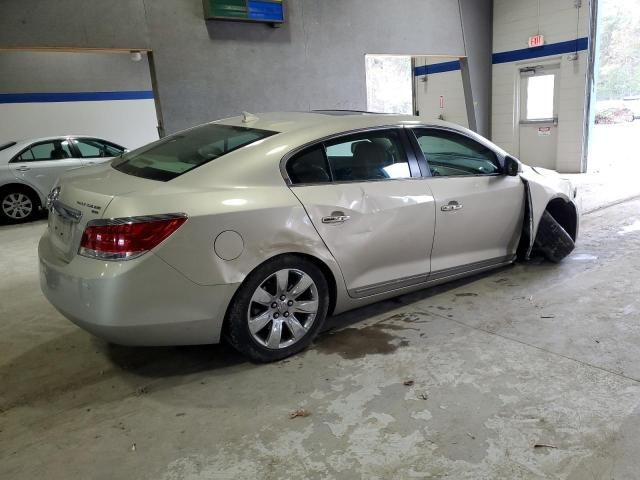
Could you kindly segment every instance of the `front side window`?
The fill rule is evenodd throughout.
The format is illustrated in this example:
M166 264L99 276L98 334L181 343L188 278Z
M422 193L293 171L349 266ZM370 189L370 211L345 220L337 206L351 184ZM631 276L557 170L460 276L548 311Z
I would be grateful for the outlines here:
M74 143L80 153L82 158L89 158L112 157L118 156L124 152L123 148L107 142L95 139L75 139Z
M481 175L493 175L501 173L501 168L496 155L491 149L463 135L453 132L441 130L430 130L416 129L414 131L418 144L424 155L429 166L432 176L458 176Z
M394 131L374 131L341 138L326 143L326 154L333 176L333 181L361 181L410 178L411 174L405 150L400 139L398 132Z
M24 151L11 162L27 162L64 159L73 157L68 140L54 140L56 141L43 142L32 145L30 148Z
M113 168L124 173L144 178L162 181L169 181L189 171L223 156L232 151L273 135L277 132L218 124L207 124L168 137L159 141L125 154L111 164Z

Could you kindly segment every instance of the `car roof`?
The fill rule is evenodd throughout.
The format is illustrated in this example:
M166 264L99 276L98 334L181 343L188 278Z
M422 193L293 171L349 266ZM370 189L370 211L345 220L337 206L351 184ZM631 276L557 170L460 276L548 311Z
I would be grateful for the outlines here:
M77 135L70 134L66 135L60 135L41 137L13 140L7 140L2 143L8 143L15 142L15 147L19 147L22 148L31 144L41 142L61 139L74 138L93 138L105 140L99 137L90 135Z
M442 121L432 120L410 115L394 114L386 114L344 110L320 110L308 112L279 112L248 114L227 118L213 122L221 124L268 130L280 133L291 133L303 130L321 136L333 133L339 133L344 131L387 126L420 125L443 127L468 132L468 130L458 125Z

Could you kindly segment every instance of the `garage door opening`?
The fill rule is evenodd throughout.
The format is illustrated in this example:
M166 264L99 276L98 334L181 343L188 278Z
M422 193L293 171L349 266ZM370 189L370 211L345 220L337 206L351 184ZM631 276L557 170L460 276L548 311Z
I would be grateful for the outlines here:
M162 123L153 72L153 61L151 52L135 50L76 50L68 51L53 49L5 49L0 51L0 71L12 73L0 77L0 118L11 120L0 122L0 143L42 137L70 135L80 135L101 138L132 149L158 139L162 132Z
M424 55L419 56L403 55L372 55L365 56L367 92L367 110L374 112L408 114L418 115L429 120L444 120L475 129L475 122L470 122L469 118L475 118L474 107L468 81L464 80L468 73L465 58Z
M634 153L638 150L640 133L640 9L636 0L600 0L598 6L598 17L597 58L595 70L595 105L591 128L591 142L588 160L588 173L606 174L623 171L628 178L635 178L635 175L629 175L629 171L640 172L640 166Z

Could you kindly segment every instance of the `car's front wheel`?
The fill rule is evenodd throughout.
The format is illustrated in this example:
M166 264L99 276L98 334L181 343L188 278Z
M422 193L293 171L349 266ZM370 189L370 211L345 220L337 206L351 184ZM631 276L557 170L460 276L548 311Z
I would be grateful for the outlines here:
M327 315L329 303L329 291L326 279L320 269L311 261L295 255L285 255L270 260L251 273L240 287L227 314L225 335L228 341L239 351L255 362L268 362L278 360L299 352L308 346L320 329Z
M38 214L39 204L37 196L26 188L14 187L10 187L0 191L0 221L4 221L4 223L20 223L32 220Z
M547 259L555 263L559 262L571 253L575 247L575 242L569 234L551 214L545 210L541 218L535 242L535 244Z

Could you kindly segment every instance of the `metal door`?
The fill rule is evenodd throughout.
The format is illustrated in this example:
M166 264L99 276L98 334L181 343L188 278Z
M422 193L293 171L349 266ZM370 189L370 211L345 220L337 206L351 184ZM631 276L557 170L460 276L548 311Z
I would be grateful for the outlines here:
M525 164L552 169L556 169L558 132L558 117L557 112L559 77L559 64L549 66L533 66L520 69L520 99L519 142L520 148L519 157Z

